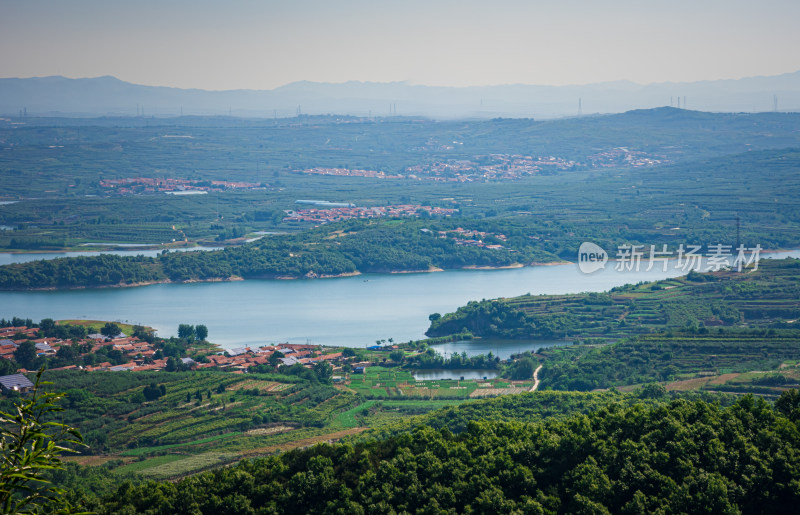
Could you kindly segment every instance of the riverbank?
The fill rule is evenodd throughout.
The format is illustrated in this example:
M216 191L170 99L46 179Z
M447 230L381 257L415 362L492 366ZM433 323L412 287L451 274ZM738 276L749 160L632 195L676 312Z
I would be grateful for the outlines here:
M145 281L128 283L122 282L114 284L87 286L83 285L69 286L32 287L28 288L0 288L0 291L47 291L120 288L128 288L161 284L180 284L224 282L254 280L273 280L280 281L310 279L333 279L359 276L366 272L357 271L335 274L330 274L310 272L302 276L271 274L263 274L255 276L232 276L224 278L217 277L200 279L196 278L179 281L175 281L167 278L159 280ZM523 264L516 263L511 265L495 266L488 266L470 265L454 268L431 267L427 269L393 270L378 272L368 272L371 275L425 274L459 270L470 271L512 270L535 266L546 266L540 263ZM557 262L550 265L566 264Z
M173 281L169 279L165 279L156 281L146 281L130 283L122 283L110 285L84 286L78 286L61 288L57 287L36 288L16 289L6 289L0 291L19 292L29 291L34 292L60 291L67 290L107 289L130 288L145 286L149 286L161 284L182 284L203 283L230 282L243 281L245 278L235 276L227 278L191 279L184 281Z
M392 338L397 342L422 340L431 314L452 312L472 300L513 297L528 294L535 296L607 291L614 287L678 276L675 270L662 271L658 266L647 272L608 270L589 275L584 274L575 266L527 267L503 270L455 270L426 274L367 274L330 280L271 281L249 280L238 281L155 284L142 288L129 287L50 291L0 291L0 310L6 318L13 316L44 318L115 320L123 314L130 320L146 320L164 336L173 335L180 323L204 324L225 349L276 342L324 344L361 348L374 345L376 340ZM493 353L501 356L539 348L543 342L512 341L479 349L472 344L451 343L434 347L443 352ZM562 341L543 344L547 346L562 345Z

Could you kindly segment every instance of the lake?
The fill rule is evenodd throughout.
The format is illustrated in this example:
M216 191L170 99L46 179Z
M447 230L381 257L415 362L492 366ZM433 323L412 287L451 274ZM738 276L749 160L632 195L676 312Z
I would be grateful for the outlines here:
M453 354L460 354L465 351L468 356L481 355L487 355L491 352L493 356L498 357L502 360L507 360L512 354L519 354L529 350L535 352L542 348L569 345L573 343L571 340L509 340L487 339L473 339L434 345L433 347L438 352L446 357L450 357Z
M463 380L493 379L499 375L499 370L487 369L422 369L411 372L413 376L417 381L447 379L456 380L465 379Z
M617 272L613 267L588 275L582 273L575 264L499 270L459 270L434 273L370 275L328 279L298 280L254 280L218 283L163 284L133 288L96 289L37 292L0 292L0 316L39 319L84 318L138 323L152 326L164 337L176 334L179 323L204 324L209 328L209 339L227 348L283 342L363 347L374 344L376 340L392 338L398 342L424 338L429 314L451 312L469 301L527 294L557 294L607 290L615 286L682 275L682 271L670 268L664 273L659 265L648 272ZM488 348L499 355L534 348L538 343L522 347L518 341L504 347ZM481 345L480 341L438 347L441 352L473 352L469 345ZM770 257L800 257L800 251L774 253Z

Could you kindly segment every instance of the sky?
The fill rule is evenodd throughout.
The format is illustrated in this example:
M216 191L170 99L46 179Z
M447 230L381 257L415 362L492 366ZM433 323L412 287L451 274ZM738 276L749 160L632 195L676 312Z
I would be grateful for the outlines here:
M367 81L381 82L406 81L416 84L455 86L511 84L565 85L627 80L641 84L727 79L800 71L800 3L795 0L679 0L655 2L650 0L457 0L293 0L289 1L253 0L0 0L0 78L58 75L75 78L111 75L138 84L207 89L270 89L299 80L326 82Z

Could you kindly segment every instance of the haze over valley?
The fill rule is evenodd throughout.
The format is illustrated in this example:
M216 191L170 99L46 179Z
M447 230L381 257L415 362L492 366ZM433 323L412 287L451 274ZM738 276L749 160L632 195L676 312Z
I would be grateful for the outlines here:
M795 513L800 497L800 111L799 4L782 0L655 4L619 0L546 2L498 1L320 2L115 2L38 0L0 3L0 255L0 512L131 514L409 513Z

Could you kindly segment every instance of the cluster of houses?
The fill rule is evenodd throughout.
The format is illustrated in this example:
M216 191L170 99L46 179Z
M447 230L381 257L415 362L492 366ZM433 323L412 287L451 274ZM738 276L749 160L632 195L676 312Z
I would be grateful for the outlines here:
M472 159L454 159L420 164L407 167L402 174L371 170L340 168L312 168L301 170L301 173L333 176L364 177L384 179L407 179L424 181L459 182L509 181L532 175L582 167L600 168L618 166L627 166L636 167L651 166L662 163L664 159L657 159L642 152L632 151L625 147L617 147L589 156L585 163L554 156L529 156L514 154L495 154L476 156Z
M167 359L153 359L157 352L153 345L134 336L128 336L121 334L114 338L109 338L100 334L92 334L76 342L87 350L81 356L99 351L104 348L108 350L119 350L128 361L122 364L116 365L109 362L104 362L86 366L73 365L52 369L54 370L79 368L90 371L97 370L110 370L114 371L131 370L154 370L166 368ZM0 327L0 358L13 360L15 350L24 342L29 341L35 344L37 356L53 357L57 355L59 349L64 345L72 347L74 342L53 337L39 337L39 329L24 327ZM26 336L25 340L18 338L20 334ZM9 339L13 335L17 335L17 339Z
M450 216L456 213L458 209L426 206L415 204L398 205L371 207L341 207L326 209L314 209L288 210L283 222L292 221L312 222L322 224L356 218L411 217L419 216L420 212L425 212L432 216Z
M169 193L191 191L214 191L231 189L238 190L261 189L267 186L263 184L244 182L218 181L205 181L165 178L157 178L135 177L136 178L108 179L100 181L100 186L104 188L114 190L115 194L124 195L147 193Z
M341 364L346 358L340 351L326 354L321 353L318 346L311 345L283 343L279 345L270 345L259 347L255 349L248 347L230 349L223 354L207 355L208 363L197 364L196 368L216 367L222 369L229 369L235 372L243 373L251 367L266 364L273 362L278 365L291 366L297 364L310 367L320 362L328 362L334 365ZM274 353L279 353L277 359L271 359Z
M456 182L468 182L492 180L514 180L529 175L533 175L547 169L570 169L579 164L573 161L551 156L541 157L501 154L492 154L488 156L475 156L474 160L456 159L439 162L426 163L407 167L402 174L371 170L340 168L327 168L319 167L299 170L303 173L320 175L390 179L406 179L425 181Z
M357 169L337 168L330 168L316 167L313 168L302 170L302 173L319 175L340 176L354 177L387 178L393 178L391 179L403 178L403 175L397 175L387 174L381 171Z
M200 362L188 357L180 358L184 366L191 369L213 368L226 369L243 374L251 367L265 364L288 365L300 364L309 368L321 361L329 362L334 366L340 365L348 358L340 352L322 353L320 347L312 345L283 343L279 345L268 345L253 349L246 347L208 355ZM87 351L82 354L95 353L100 349L109 347L120 352L126 361L118 365L108 362L96 363L92 365L72 365L51 369L56 370L70 369L120 371L165 370L168 366L168 359L160 355L154 345L135 337L121 334L112 339L99 334L93 334L78 342ZM62 345L73 345L72 340L62 340L55 338L38 338L38 328L16 327L0 328L0 358L14 360L14 353L20 344L28 340L35 344L37 356L55 356ZM277 359L270 360L274 353L279 353ZM26 339L17 338L21 333Z
M455 244L461 246L470 246L484 248L494 250L504 249L506 247L501 244L487 244L482 240L487 237L492 237L505 242L508 238L503 234L497 234L486 232L473 230L469 230L459 227L452 231L436 231L437 236L444 239L449 237L454 239ZM434 233L430 229L424 228L419 231L427 233Z
M602 168L620 166L627 166L636 168L654 166L666 161L663 159L657 159L642 152L638 151L632 151L625 147L617 147L587 157L589 162L592 167L598 167Z
M544 170L567 170L579 165L576 161L550 156L541 157L501 154L492 154L488 156L475 156L474 160L452 160L415 165L407 168L408 177L413 179L467 182L495 180L515 180L525 176L534 175L540 173Z

